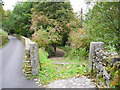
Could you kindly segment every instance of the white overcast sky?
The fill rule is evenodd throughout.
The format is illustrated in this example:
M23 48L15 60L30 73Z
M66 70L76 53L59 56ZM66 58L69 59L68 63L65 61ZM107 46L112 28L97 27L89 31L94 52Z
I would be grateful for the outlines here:
M86 7L85 2L84 4L84 0L70 0L70 2L73 8L74 12L80 11L82 7L84 10ZM3 8L5 9L3 10L13 10L14 7L12 6L15 6L16 2L19 1L26 1L24 0L3 0L4 4ZM83 11L83 13L84 13L84 12Z

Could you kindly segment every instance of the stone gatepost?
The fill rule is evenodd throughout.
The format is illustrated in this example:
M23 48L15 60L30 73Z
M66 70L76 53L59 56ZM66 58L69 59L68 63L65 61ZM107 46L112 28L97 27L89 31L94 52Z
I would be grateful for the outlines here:
M90 45L89 58L89 69L91 72L92 74L93 72L93 62L95 54L95 50L98 48L103 49L104 47L104 43L102 42L91 42Z
M36 43L34 42L33 41L30 45L30 55L31 63L32 71L32 75L38 75L39 67L39 58L38 47Z

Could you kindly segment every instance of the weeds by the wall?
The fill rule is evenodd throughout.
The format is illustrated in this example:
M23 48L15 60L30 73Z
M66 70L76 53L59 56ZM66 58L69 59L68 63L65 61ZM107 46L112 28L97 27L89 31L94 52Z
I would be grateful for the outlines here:
M9 41L8 36L8 34L4 31L0 29L0 33L1 37L0 38L1 39L0 42L1 40L0 44L0 48L4 47L8 42Z

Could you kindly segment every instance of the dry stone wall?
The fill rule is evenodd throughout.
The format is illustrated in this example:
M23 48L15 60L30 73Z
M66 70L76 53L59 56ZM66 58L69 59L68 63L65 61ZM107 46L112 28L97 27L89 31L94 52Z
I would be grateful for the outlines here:
M102 84L106 86L109 87L116 85L119 85L119 79L120 81L119 77L120 63L119 57L117 53L111 53L104 50L104 43L102 42L91 42L90 45L90 49L89 60L90 64L89 65L91 72L92 76L95 76L96 77L96 81L97 80L101 79L102 81L101 85ZM116 61L112 61L116 59L117 59ZM116 79L116 83L115 81Z
M25 47L25 54L24 67L24 72L26 76L33 75L38 75L39 67L39 59L38 48L37 43L33 42L29 39L25 37L21 36L24 40L25 44L24 43Z

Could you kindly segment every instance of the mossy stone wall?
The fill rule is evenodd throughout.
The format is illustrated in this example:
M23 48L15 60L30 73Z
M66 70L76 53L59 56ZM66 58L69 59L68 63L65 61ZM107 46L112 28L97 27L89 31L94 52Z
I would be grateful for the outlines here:
M94 76L95 77L98 84L101 84L101 86L106 87L114 87L119 86L119 82L120 78L119 79L120 75L119 77L120 67L120 62L119 60L114 62L114 63L110 60L116 59L114 58L119 58L118 54L113 52L112 53L110 52L105 51L104 48L104 43L102 42L91 42L90 47L90 51L89 60L90 64L89 66L91 69L90 68L92 76Z

